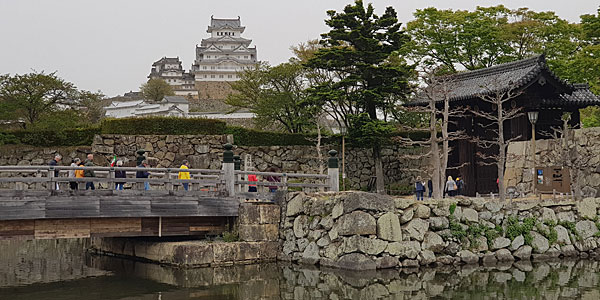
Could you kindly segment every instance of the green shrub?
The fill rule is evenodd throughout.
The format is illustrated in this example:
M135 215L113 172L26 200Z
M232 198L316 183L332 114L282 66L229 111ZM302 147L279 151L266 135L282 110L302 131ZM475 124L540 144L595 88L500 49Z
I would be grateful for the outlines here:
M232 134L236 145L241 146L277 146L300 145L313 145L317 142L310 139L317 139L310 135L262 131L240 127L227 127L225 132L228 134ZM325 143L323 139L321 143Z
M232 232L226 231L227 232L223 232L223 241L226 242L234 242L239 241L239 236L237 232L233 231Z
M453 215L456 209L457 205L456 203L452 203L449 207L449 211L450 215Z
M74 146L91 145L93 141L94 135L101 133L98 127L90 127L88 128L84 128L66 129L58 131L52 130L21 130L8 132L14 138L13 142L23 144L37 146Z
M506 236L511 240L515 240L513 239L520 235L523 235L526 244L530 244L532 239L529 233L534 227L536 224L536 219L532 217L524 219L522 223L519 223L518 219L514 216L509 216L507 219Z
M388 186L389 195L410 195L414 194L414 187L410 184L397 183L393 183Z
M226 130L226 123L222 121L213 119L193 118L163 117L148 117L146 118L135 118L105 119L101 124L101 133L106 134L144 135L218 135L225 134Z
M12 134L8 133L4 133L0 132L0 145L11 144L18 144L19 142L19 140Z

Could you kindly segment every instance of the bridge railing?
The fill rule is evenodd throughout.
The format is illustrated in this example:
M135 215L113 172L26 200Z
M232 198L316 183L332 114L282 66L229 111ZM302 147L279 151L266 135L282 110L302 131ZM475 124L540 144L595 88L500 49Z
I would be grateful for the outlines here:
M240 159L234 159L233 150L233 145L227 143L224 147L222 170L206 169L152 168L130 167L101 167L97 166L89 167L51 166L46 165L30 166L21 165L13 166L0 166L0 189L46 189L50 190L84 188L80 183L102 183L99 187L103 189L116 189L117 184L133 184L125 188L143 189L147 182L154 189L173 190L177 187L181 190L183 185L187 185L188 189L215 192L231 196L239 194L242 198L250 186L261 187L276 187L280 190L298 189L312 191L339 191L339 176L337 152L333 149L329 153L327 174L280 173L276 172L240 171ZM69 173L76 170L93 171L95 176L91 177L71 177ZM135 174L140 171L149 172L152 177L148 178L134 178ZM177 175L181 172L190 173L192 179L178 179ZM126 178L115 178L115 171L126 171ZM261 177L261 181L249 181L247 176L252 174ZM9 173L17 173L17 176L5 176Z
M84 189L86 182L102 183L97 188L106 189L115 189L118 184L122 184L129 189L144 189L144 183L149 183L153 189L161 189L166 190L183 189L183 184L188 184L190 190L201 190L213 192L218 192L222 190L224 181L222 174L223 170L201 169L155 168L121 167L95 167L45 166L0 166L0 188L7 189L46 189L53 190L70 188L70 183L76 183L77 189ZM94 171L94 177L69 177L68 173L75 170ZM137 171L149 172L150 178L136 178ZM178 179L179 171L190 173L191 179ZM115 171L123 171L127 174L125 178L115 178ZM5 176L9 174L14 176Z

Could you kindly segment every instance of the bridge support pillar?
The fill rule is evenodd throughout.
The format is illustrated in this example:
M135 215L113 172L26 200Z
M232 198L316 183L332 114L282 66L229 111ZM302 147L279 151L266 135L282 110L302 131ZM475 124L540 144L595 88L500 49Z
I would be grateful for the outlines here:
M328 162L328 175L329 191L333 191L338 192L339 190L339 167L337 155L337 151L333 150L331 150L328 152L330 156Z
M228 143L223 146L225 150L224 151L223 162L222 166L225 185L225 189L230 197L235 195L235 171L234 156L232 150L234 146Z

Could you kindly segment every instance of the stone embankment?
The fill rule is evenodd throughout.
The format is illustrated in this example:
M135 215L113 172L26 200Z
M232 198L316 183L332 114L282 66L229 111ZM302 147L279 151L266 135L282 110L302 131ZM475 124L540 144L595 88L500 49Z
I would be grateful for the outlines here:
M279 206L272 204L250 203L244 203L240 205L238 221L235 227L231 231L224 233L231 241L217 240L198 240L175 242L162 241L154 239L150 240L121 238L92 238L91 252L102 254L134 258L169 265L192 267L231 265L259 263L275 261L278 255L278 228L280 212Z
M597 218L600 199L589 198L577 203L568 201L554 202L524 201L503 203L480 198L463 198L443 201L419 202L408 199L395 199L387 196L358 192L312 194L292 193L282 205L280 229L281 251L279 259L307 264L318 264L322 266L359 270L436 265L489 263L551 259L561 257L587 257L600 255L600 223Z

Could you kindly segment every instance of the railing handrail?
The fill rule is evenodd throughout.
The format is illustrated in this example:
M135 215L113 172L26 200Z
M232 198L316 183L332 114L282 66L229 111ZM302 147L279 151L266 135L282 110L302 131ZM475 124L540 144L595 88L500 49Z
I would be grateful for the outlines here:
M248 171L235 171L235 174L240 174L245 175L252 174L264 176L273 176L286 177L307 178L320 178L324 179L328 178L328 175L320 174L313 174L307 173L309 174L301 173L284 173L270 172Z
M19 170L28 171L34 170L32 171L69 170L80 170L103 171L112 171L116 170L131 171L138 171L161 172L177 173L181 172L200 173L213 173L218 174L222 173L222 170L210 169L191 169L169 168L154 168L132 167L105 167L101 166L85 167L58 166L40 165L14 165L12 166L0 166L0 172L7 171L21 171Z

